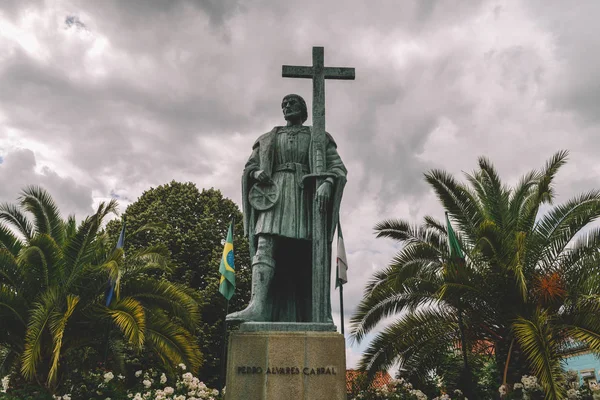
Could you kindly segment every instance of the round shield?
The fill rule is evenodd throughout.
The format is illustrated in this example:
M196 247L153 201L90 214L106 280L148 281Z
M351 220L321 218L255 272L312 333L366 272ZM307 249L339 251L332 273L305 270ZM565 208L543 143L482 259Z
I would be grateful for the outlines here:
M279 197L279 191L277 185L273 182L266 183L257 183L250 189L249 196L249 202L253 208L260 211L264 211L272 208L277 201Z

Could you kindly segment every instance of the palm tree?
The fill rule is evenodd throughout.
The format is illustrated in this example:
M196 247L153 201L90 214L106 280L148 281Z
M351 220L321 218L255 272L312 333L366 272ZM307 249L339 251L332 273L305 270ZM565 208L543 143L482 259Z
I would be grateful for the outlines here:
M519 378L521 373L530 371L538 377L549 399L565 399L559 351L566 341L574 339L587 344L593 352L600 353L600 270L600 229L587 226L600 216L600 191L592 190L550 209L555 193L553 185L556 174L566 161L567 151L555 153L542 170L526 173L514 188L504 185L489 160L480 157L478 170L466 176L468 184L460 183L444 171L434 170L424 175L457 228L459 241L466 254L466 264L458 270L450 270L448 260L447 232L443 224L428 215L419 227L402 220L386 220L376 226L377 237L388 237L405 244L386 269L374 275L352 320L352 338L360 342L383 319L399 313L399 318L384 329L370 344L362 358L361 367L367 369L387 368L398 362L405 368L426 373L436 354L459 342L458 311L461 305L467 343L471 345L493 344L497 363L503 372L503 383ZM539 211L547 203L548 212Z
M159 247L147 248L128 255L125 262L122 249L115 249L101 226L109 214L116 214L117 204L115 200L100 204L95 214L86 218L77 226L74 216L63 220L55 203L47 192L37 186L24 189L17 205L0 204L0 319L4 323L0 334L0 347L5 349L1 366L5 369L17 368L25 378L49 387L56 386L69 354L80 349L87 349L97 353L100 359L114 359L114 368L119 368L124 343L138 352L143 349L151 351L168 366L184 362L196 371L202 362L201 354L192 334L199 322L198 305L193 291L185 286L154 277L153 271L170 272L164 250ZM105 294L109 279L116 282L116 296L109 306L105 306Z

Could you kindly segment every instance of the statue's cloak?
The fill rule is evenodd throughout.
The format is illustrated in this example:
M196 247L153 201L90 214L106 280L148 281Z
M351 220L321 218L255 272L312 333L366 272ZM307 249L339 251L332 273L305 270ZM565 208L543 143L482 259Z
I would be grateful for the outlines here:
M251 155L244 169L242 180L242 194L244 222L244 233L249 238L250 246L250 256L254 257L256 249L256 241L254 230L258 213L249 203L249 191L256 181L253 177L254 172L261 170L272 176L274 164L275 139L281 127L278 126L259 137L253 146ZM326 172L335 175L331 201L327 210L327 222L328 242L331 243L339 218L340 205L346 180L347 171L337 152L337 146L330 134L326 132ZM303 191L310 190L310 199L314 202L315 195L313 182L305 179ZM313 174L312 158L309 154L309 174ZM309 152L312 152L312 140Z

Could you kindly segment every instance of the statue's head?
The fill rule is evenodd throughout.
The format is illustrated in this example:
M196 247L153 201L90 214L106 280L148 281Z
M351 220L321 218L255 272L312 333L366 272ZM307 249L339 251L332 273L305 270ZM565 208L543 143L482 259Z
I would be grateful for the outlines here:
M287 121L300 119L303 124L307 119L308 115L306 103L302 97L296 94L289 94L284 97L281 105L284 117Z

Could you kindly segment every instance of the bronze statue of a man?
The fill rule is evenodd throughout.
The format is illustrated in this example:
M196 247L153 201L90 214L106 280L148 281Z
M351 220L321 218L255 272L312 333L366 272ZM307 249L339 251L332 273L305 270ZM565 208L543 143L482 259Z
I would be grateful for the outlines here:
M252 258L252 291L250 303L246 309L226 316L228 321L254 321L301 322L310 321L312 262L311 246L314 209L326 215L323 228L327 233L328 259L331 260L331 243L339 215L339 209L347 171L337 151L336 144L330 135L326 133L325 160L327 177L316 190L304 177L312 173L312 146L311 127L302 125L308 117L305 100L299 95L292 94L284 97L281 106L287 126L279 126L259 137L253 146L252 153L244 169L242 183L244 230L250 241L250 254ZM330 260L322 273L330 273ZM316 201L318 207L312 207Z

